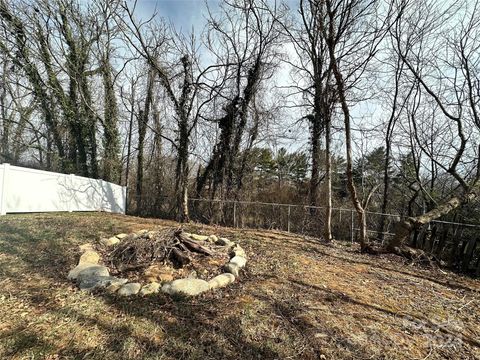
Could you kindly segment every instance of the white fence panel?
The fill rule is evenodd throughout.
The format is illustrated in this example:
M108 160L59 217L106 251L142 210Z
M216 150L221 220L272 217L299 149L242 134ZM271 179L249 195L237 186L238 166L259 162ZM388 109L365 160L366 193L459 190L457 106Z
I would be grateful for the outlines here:
M103 211L121 213L125 213L126 205L126 188L106 181L65 174L50 172L2 164L0 168L0 214L20 212L80 211Z
M5 171L5 167L8 167L8 164L7 164L2 165L4 166L0 165L0 215L2 215L6 213L5 204L5 199L4 192L3 190L5 186L4 185L6 181Z

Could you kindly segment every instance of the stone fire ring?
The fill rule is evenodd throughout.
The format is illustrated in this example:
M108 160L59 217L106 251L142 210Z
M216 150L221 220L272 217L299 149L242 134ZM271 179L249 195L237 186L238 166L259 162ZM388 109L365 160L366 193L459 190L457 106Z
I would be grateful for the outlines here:
M218 245L227 247L229 251L230 259L223 267L224 273L214 277L208 281L194 278L183 278L163 283L151 282L147 284L142 284L138 282L128 282L128 279L114 277L110 275L109 270L106 266L99 264L100 260L100 255L96 252L91 244L86 244L79 246L82 253L79 260L78 265L69 272L67 278L76 282L80 290L87 291L91 291L99 289L104 289L111 293L115 293L121 296L146 295L157 293L160 291L170 295L196 296L207 291L225 287L233 283L238 276L241 269L245 267L247 261L245 251L237 244L225 238L218 238L214 235L207 236L189 233L185 233L193 240L198 241L207 241ZM114 247L129 235L127 234L119 234L107 239L101 239L100 242L104 247ZM144 235L149 231L143 230L132 234L137 236Z

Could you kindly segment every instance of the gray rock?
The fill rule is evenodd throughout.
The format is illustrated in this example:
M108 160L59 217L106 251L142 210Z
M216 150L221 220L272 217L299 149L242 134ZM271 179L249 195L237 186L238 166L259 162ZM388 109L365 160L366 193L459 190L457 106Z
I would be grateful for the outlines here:
M81 245L80 244L79 249L82 253L88 251L94 251L93 245L90 243L86 243Z
M209 238L209 236L202 235L191 233L190 232L189 236L192 240L199 241L207 241Z
M104 288L108 287L112 285L116 285L120 286L127 283L127 279L123 279L115 277L109 276L93 276L91 277L83 278L79 283L79 288L82 290L91 290L99 288Z
M230 259L230 260L228 264L226 264L224 268L226 272L230 273L237 277L239 276L239 271L246 265L246 261L245 257L238 255L237 255Z
M198 278L198 276L197 271L193 270L192 270L187 277L189 279L194 279Z
M79 273L84 270L92 267L96 267L99 266L99 265L87 263L83 263L76 266L76 267L69 272L67 278L70 280L76 280L78 276ZM108 273L107 276L109 275Z
M140 237L146 235L149 231L145 229L141 229L143 230L140 230L136 232L135 231L135 235Z
M239 275L240 267L237 265L233 263L227 263L224 267L224 269L226 272L231 274L238 278Z
M112 277L112 278L109 285L119 285L121 286L127 283L128 281L128 279Z
M93 264L98 264L99 260L100 260L100 256L96 251L92 250L87 250L80 256L79 263L80 264L86 263Z
M115 237L119 239L120 240L121 240L128 236L128 234L124 233L120 233L122 234L117 234Z
M241 268L245 267L246 263L246 261L245 257L239 256L235 256L231 259L230 259L229 263L237 265L240 269Z
M216 245L223 246L234 246L235 244L235 243L226 238L219 238L215 243Z
M78 272L77 277L76 275L77 282L81 282L85 280L86 278L104 276L109 276L109 270L105 266L99 265L94 265L90 264L90 266Z
M246 258L246 254L243 248L241 247L237 244L231 249L229 254L233 257L238 256L242 256L240 257Z
M208 282L200 279L179 279L171 282L167 283L162 286L162 291L170 295L176 295L181 294L179 295L195 296L207 291L210 289Z
M208 240L208 242L214 243L218 241L218 237L215 235L210 235L207 240Z
M210 289L215 289L224 287L234 282L235 281L235 277L233 274L229 273L225 273L215 277L208 282L210 287Z
M158 232L154 231L149 231L145 234L141 236L144 237L148 239L153 239L157 236Z
M160 290L160 284L156 282L152 282L142 287L142 288L140 291L140 295L147 295L151 294L156 293Z
M113 246L119 243L121 241L116 237L112 237L108 238L104 238L100 239L100 243L105 246L108 247Z
M124 284L118 291L118 294L122 296L129 296L138 294L139 290L140 292L141 284L139 283L126 283L128 284Z
M106 287L106 291L110 293L114 293L120 289L124 284L121 284L115 283Z

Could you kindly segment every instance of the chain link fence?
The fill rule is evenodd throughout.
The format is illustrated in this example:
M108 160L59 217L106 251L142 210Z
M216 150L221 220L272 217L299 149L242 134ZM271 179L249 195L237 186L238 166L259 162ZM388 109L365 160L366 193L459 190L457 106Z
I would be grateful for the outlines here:
M321 238L323 233L324 222L326 211L325 207L318 207L303 205L259 202L207 199L189 198L189 217L194 221L231 227L267 229L284 231ZM434 256L446 267L480 277L480 225L460 223L441 220L435 220L424 226L413 233L410 245L423 250ZM333 237L338 240L348 241L353 243L358 241L359 231L357 215L354 209L333 207L332 211L331 228ZM366 217L369 240L379 245L385 244L394 234L394 224L403 218L399 215L366 211ZM129 213L145 216L174 219L176 210L175 201L167 197L159 197L154 200L146 198L142 202L141 212L137 212L131 205Z
M266 229L279 230L317 237L322 237L326 208L302 205L256 202L203 199L190 198L189 202L190 218L195 221L232 227ZM410 245L423 250L434 256L446 267L480 277L480 225L459 223L440 220L435 220L424 226L413 233ZM369 240L381 246L394 235L394 224L402 219L401 215L388 214L366 211L366 217ZM359 234L359 228L355 209L332 208L332 217L331 221L332 234L335 239L357 242Z
M190 198L189 203L190 217L196 221L218 224L231 227L250 228L271 229L291 232L299 234L321 237L323 231L326 207L289 204L222 200L200 199ZM355 209L332 208L332 233L335 238L355 242L359 231ZM400 216L396 215L367 212L367 226L370 238L375 241L385 241L388 237L393 235L392 226L394 222L400 220Z

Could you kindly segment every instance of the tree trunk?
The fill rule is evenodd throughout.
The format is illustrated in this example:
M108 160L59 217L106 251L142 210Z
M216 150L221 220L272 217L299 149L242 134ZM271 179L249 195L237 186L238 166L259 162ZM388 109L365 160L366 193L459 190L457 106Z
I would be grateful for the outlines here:
M121 168L119 156L119 135L117 126L118 120L118 111L111 66L108 54L103 61L102 70L102 74L104 89L104 131L103 142L104 146L103 169L103 178L107 181L111 181L115 182L119 180Z
M144 106L144 110L139 112L138 121L138 132L137 165L136 195L136 211L138 215L142 211L143 203L143 177L144 155L144 144L152 99L153 90L154 82L154 71L152 67L148 73L147 84L147 88L145 101Z
M390 149L391 151L390 141L387 134L386 145L386 150L384 166L383 191L383 197L381 211L382 214L386 214L389 198L389 190L390 180L389 176L390 158ZM385 216L381 215L379 230L380 232L380 238L383 242L385 230Z
M350 122L350 115L349 108L347 103L344 79L338 66L338 62L335 53L334 33L333 24L333 18L331 14L331 10L329 7L330 21L328 35L324 33L328 46L330 62L335 79L338 94L343 114L345 129L345 138L347 167L346 171L347 177L347 184L353 205L357 213L360 229L359 239L360 243L361 251L368 251L369 247L367 234L365 212L363 207L359 199L353 176L353 167L352 144ZM323 27L326 33L327 30L323 23L322 29ZM331 6L328 2L327 6Z
M9 146L9 135L11 124L11 119L7 115L7 108L6 104L7 92L7 76L7 68L8 62L3 59L2 76L2 81L0 85L1 89L0 98L0 108L3 131L0 138L0 155L2 159L8 161L10 149Z
M141 110L139 113L138 128L138 132L137 159L136 187L136 214L138 215L142 210L143 200L142 202L143 192L143 177L144 155L144 143L146 128L144 125L148 119L148 112L145 116L145 112Z
M332 185L331 162L331 121L328 117L325 120L325 186L325 193L326 197L325 202L326 209L324 227L324 237L327 242L330 242L332 239L331 227L332 207Z
M321 126L320 119L318 113L314 114L316 115L311 116L311 146L312 164L310 184L309 198L309 206L317 206L318 190L319 183L320 159L320 146Z
M238 102L239 100L238 96L225 107L226 114L222 118L218 119L218 124L220 131L219 139L214 148L212 156L204 170L203 174L197 179L197 196L200 196L208 181L211 178L212 185L210 189L210 197L213 199L218 188L223 186L225 178L225 174L230 167L230 164L232 160L232 150L231 150L235 125L236 109L239 105Z
M129 126L127 144L127 153L125 179L125 186L129 187L128 186L129 178L130 167L131 153L131 146L132 134L134 117L135 107L135 90L134 83L132 80L131 89L131 102L130 115Z
M478 189L475 188L476 184L467 192L462 195L453 197L444 203L424 214L414 217L410 217L396 223L394 229L395 235L387 245L387 250L397 252L398 249L407 244L413 231L430 222L437 219L466 204L474 200L478 197Z
M241 163L237 177L237 181L236 192L235 200L238 200L238 196L243 187L243 180L246 175L245 173L247 168L247 164L249 159L250 154L258 135L260 120L260 116L256 105L255 98L253 101L253 107L254 111L253 118L254 123L252 127L249 132L249 139L248 144L246 148L243 152L242 158L241 159Z
M188 157L188 119L180 119L180 136L176 172L177 181L175 185L177 201L178 217L179 221L184 222L189 222L188 197L188 178L189 174Z
M82 102L84 110L84 125L83 125L86 129L86 136L88 147L88 154L90 158L89 160L90 166L90 176L96 179L99 177L97 149L96 130L97 116L93 109L93 105L92 96L87 78L84 71L81 74L81 79Z

